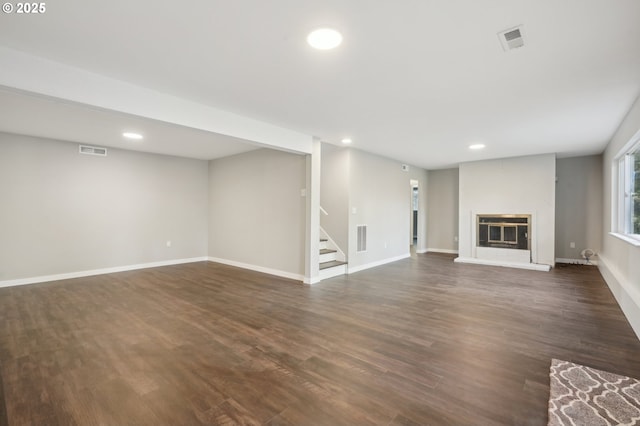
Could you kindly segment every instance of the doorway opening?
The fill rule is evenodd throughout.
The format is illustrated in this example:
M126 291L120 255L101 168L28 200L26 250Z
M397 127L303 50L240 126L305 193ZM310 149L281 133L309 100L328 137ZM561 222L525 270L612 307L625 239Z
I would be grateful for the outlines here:
M410 208L410 251L412 255L415 254L418 243L418 222L419 200L419 182L416 180L410 180L411 195Z

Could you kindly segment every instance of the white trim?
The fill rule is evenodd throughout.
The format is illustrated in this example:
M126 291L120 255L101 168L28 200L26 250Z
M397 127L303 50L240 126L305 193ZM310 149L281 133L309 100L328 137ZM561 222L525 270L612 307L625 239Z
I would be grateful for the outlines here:
M598 268L605 281L636 335L640 340L640 291L620 274L607 259L600 256L600 261Z
M611 190L612 199L611 208L611 230L610 234L635 246L640 246L640 242L637 237L632 234L633 230L633 217L631 197L629 192L632 179L632 172L633 166L630 160L630 153L640 153L640 129L632 137L613 158L611 170L612 171Z
M349 274L375 267L394 262L400 260L408 258L411 256L410 253L407 253L402 255L373 262L366 264L353 267L347 267L347 274Z
M620 158L636 148L636 143L640 148L640 130L638 130L630 139L617 153L614 157L614 161L620 160Z
M308 278L304 278L303 283L303 284L308 285L313 285L318 283L321 281L320 277L315 277L311 279Z
M450 254L457 254L460 252L457 250L446 249L432 248L428 248L422 252L426 252L443 253ZM419 253L418 250L417 253Z
M7 287L32 284L44 282L55 281L77 278L128 271L142 269L173 265L196 262L207 261L208 257L195 257L197 258L176 259L172 260L122 266L98 269L74 272L51 275L41 276L10 280L0 281L0 287Z
M613 236L626 242L634 246L639 247L640 247L640 240L629 235L613 232L609 232L609 235Z
M595 260L590 260L589 263L584 259L559 258L555 258L556 263L573 264L588 265L592 265L597 266L599 261Z
M502 261L497 261L487 260L475 258L468 258L458 257L454 259L454 262L459 263L467 263L484 265L495 266L507 267L530 270L543 271L548 271L552 268L550 265L530 263L521 263Z
M416 249L416 254L422 254L426 253L431 249Z
M346 274L347 270L347 264L335 266L329 268L321 269L319 275L319 281L339 276Z
M213 257L208 257L207 260L218 263L241 268L276 276L295 280L300 281L304 281L304 275L274 269L256 265L225 259Z

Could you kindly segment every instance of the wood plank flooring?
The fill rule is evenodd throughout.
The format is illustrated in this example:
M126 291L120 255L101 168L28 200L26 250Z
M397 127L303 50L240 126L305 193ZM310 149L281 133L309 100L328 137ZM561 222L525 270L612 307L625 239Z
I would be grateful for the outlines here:
M332 425L545 425L547 420L548 374L551 358L558 358L633 377L640 377L640 343L637 339L595 267L575 266L558 267L549 273L453 263L451 256L427 254L307 287L296 282L213 263L195 263L33 285L0 289L0 393L6 405L0 408L0 425L197 425L201 424Z

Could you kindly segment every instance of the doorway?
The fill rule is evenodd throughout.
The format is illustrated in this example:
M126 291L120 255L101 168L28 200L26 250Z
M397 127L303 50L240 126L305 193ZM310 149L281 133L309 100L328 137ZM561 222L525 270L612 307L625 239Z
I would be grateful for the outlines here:
M419 194L419 182L416 180L410 180L411 195L410 202L410 239L409 237L410 245L410 251L413 256L416 252L416 249L418 245L418 228Z

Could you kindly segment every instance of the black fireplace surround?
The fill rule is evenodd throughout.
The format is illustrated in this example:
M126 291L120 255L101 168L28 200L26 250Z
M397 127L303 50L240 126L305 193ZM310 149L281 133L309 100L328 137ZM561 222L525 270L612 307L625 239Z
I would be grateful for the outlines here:
M504 248L526 250L530 250L530 215L498 214L487 214L485 215L477 215L477 247L483 247Z

